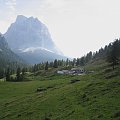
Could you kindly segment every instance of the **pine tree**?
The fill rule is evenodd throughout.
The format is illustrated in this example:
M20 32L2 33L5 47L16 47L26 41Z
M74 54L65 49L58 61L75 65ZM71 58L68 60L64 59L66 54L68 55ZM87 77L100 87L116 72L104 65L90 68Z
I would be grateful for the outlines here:
M48 70L48 60L45 65L45 70Z
M58 63L56 58L54 61L54 68L58 68Z
M52 67L53 67L54 63L52 62L50 62L49 66Z
M66 66L70 65L69 64L69 59L67 58L66 62Z
M6 72L6 81L10 81L10 69L8 68Z
M79 66L80 64L80 59L78 58L77 57L76 66Z
M0 69L0 79L6 76L5 75L4 69Z
M110 46L107 56L107 60L110 64L111 62L111 64L114 70L115 66L115 65L119 64L120 58L120 40L116 39L113 43L112 46Z
M76 58L74 58L73 61L72 66L75 66L76 64Z
M22 74L24 77L25 73L25 68L23 68L22 70Z
M80 61L80 65L83 66L85 65L85 57L83 57L85 56L81 57Z
M92 52L91 51L86 55L85 59L85 63L89 63L87 62L91 61L92 57Z
M20 81L21 79L21 74L20 76L21 71L19 66L17 69L16 77L17 81Z

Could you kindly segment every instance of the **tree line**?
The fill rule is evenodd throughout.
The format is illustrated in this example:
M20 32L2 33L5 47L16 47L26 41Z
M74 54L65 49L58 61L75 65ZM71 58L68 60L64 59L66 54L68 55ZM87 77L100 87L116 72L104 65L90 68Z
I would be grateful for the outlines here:
M22 69L19 67L18 67L14 75L16 76L11 76L14 74L11 73L11 69L9 67L6 71L5 76L6 81L20 81L24 80L25 76L25 72L29 71L26 69L28 68L22 68Z
M32 65L34 66L23 67L24 65L19 66L20 64L16 62L10 63L8 64L8 68L7 66L4 68L1 67L0 70L0 78L6 78L6 81L20 81L24 79L25 73L26 72L30 72L34 73L40 70L44 70L46 71L50 69L51 68L65 68L67 69L73 67L80 66L84 66L93 61L95 61L99 59L104 59L108 62L109 62L111 66L115 69L115 66L120 64L120 39L116 39L116 40L108 45L107 45L103 48L101 48L97 51L92 53L91 51L85 55L79 58L70 59L68 58L65 60L59 60L55 59L54 61L49 62L47 61L43 63ZM17 74L16 75L15 77L10 76L13 74ZM4 62L3 63L4 65Z
M79 66L77 65L83 66L91 62L91 61L95 61L99 59L103 59L107 61L106 62L110 63L110 66L114 67L112 68L115 69L115 66L120 64L120 39L115 39L115 41L111 43L108 45L107 44L104 48L100 48L98 51L91 53L93 52L86 53L88 54L81 57L82 58L77 58L76 65Z

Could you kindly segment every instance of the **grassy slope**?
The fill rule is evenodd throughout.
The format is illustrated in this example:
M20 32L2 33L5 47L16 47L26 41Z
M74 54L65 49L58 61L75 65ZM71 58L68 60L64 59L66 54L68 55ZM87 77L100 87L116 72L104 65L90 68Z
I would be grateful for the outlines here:
M106 65L101 63L100 61L99 65L93 66L91 67L95 70L98 69L98 71L94 73L88 75L82 76L53 75L53 74L45 76L44 78L37 76L34 77L34 80L27 82L0 82L0 120L120 120L120 76L115 76L108 79L108 75L113 74L113 71L106 72ZM71 80L81 80L77 82L72 84L71 85ZM44 90L40 92L36 92L37 88L40 88ZM86 69L91 68L89 65Z

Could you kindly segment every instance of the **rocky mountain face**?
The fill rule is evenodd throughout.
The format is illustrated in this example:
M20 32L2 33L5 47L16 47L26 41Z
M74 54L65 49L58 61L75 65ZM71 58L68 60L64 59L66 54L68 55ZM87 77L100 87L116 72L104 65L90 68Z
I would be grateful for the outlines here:
M56 46L53 41L49 32L46 26L36 18L30 17L28 18L24 16L20 15L19 15L14 23L12 23L10 27L9 27L7 31L4 35L7 40L8 43L12 50L24 59L28 59L28 57L30 57L29 60L26 60L30 63L38 63L38 61L41 62L41 60L44 61L48 60L48 61L52 59L52 60L58 58L64 59L65 58L62 53ZM31 62L31 59L35 59L33 60ZM37 62L36 60L37 58Z
M0 36L0 69L6 67L7 67L8 64L12 62L12 63L15 62L20 63L24 63L24 61L17 55L13 52L12 52L7 43L5 38L1 33Z
M0 33L0 51L2 52L3 51L4 53L4 50L9 50L8 44L7 43L3 35Z

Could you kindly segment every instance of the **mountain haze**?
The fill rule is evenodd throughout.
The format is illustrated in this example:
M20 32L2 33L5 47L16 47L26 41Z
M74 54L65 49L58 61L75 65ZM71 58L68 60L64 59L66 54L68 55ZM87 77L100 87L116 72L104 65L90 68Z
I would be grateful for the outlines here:
M2 34L0 34L0 69L7 67L9 63L17 62L18 64L23 63L24 63L24 61L10 49L7 42L6 41L6 40Z
M13 23L11 25L8 29L6 33L4 34L7 41L12 50L20 56L25 60L26 60L30 63L37 63L42 62L47 60L50 61L56 59L64 59L67 57L64 57L63 53L58 49L54 43L48 30L46 26L40 21L36 18L30 17L28 18L22 15L18 15L16 21Z

